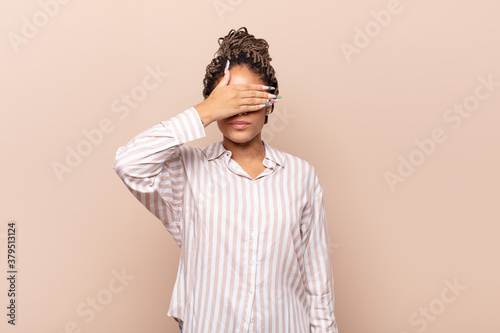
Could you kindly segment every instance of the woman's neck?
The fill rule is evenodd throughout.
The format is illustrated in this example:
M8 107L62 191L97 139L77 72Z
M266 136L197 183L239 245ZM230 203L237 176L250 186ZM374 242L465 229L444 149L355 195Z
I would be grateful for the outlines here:
M255 162L257 161L262 162L265 156L265 147L261 139L260 133L250 141L243 143L237 143L230 140L226 137L223 138L223 146L228 150L232 151L232 159L236 161L249 162Z

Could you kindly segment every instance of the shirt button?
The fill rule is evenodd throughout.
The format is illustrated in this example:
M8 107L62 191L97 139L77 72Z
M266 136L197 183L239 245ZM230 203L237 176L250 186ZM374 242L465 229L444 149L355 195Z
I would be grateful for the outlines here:
M251 236L252 238L256 236L256 232L255 231L251 233Z
M249 290L249 294L253 294L253 290L251 290L253 289Z
M252 259L250 262L250 265L254 265L255 263Z

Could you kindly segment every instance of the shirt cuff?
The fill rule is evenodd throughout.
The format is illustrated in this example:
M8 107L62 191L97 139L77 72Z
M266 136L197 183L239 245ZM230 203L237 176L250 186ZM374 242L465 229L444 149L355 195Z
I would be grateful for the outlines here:
M197 111L193 106L168 120L161 123L167 128L171 130L177 140L177 144L181 144L201 138L205 137L206 135L204 128L205 128Z

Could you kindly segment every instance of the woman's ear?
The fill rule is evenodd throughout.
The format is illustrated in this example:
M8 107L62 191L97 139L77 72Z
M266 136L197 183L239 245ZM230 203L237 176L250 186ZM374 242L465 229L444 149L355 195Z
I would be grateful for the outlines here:
M271 112L272 106L269 106L265 108L265 119L264 124L267 124L268 122L268 116L272 111Z

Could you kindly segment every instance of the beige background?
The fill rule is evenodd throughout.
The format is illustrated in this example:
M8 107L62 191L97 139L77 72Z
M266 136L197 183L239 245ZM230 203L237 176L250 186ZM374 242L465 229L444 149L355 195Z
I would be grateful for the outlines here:
M340 333L431 333L500 332L499 202L500 196L500 86L482 87L479 77L500 83L499 0L455 1L394 0L311 2L230 0L184 1L22 1L2 1L0 6L1 28L1 165L0 268L6 273L6 222L18 221L17 326L7 325L7 280L0 279L1 332L51 333L72 332L178 332L175 322L166 315L177 270L179 249L161 223L130 194L112 169L115 151L140 132L200 102L204 72L218 46L217 39L231 29L246 25L251 33L268 40L283 97L262 134L275 147L308 160L316 167L324 189L335 281L336 313ZM128 114L112 112L123 94L139 93L149 67L168 73ZM52 164L66 164L67 149L79 148L87 154L58 179ZM209 126L207 138L191 143L199 148L222 138L215 124ZM103 137L88 147L83 131L92 131L107 121ZM433 151L426 156L414 141L432 139L434 128L438 133ZM465 117L447 110L463 103L474 110ZM371 12L391 9L393 14L380 25ZM412 173L400 166L400 157L418 164ZM391 187L385 177L388 172L402 178ZM113 276L124 270L128 278L121 283ZM100 300L99 312L91 307L92 298ZM355 35L367 27L369 40ZM42 12L45 3L51 4L51 16ZM38 31L23 27L37 21ZM351 44L351 55L341 51Z

